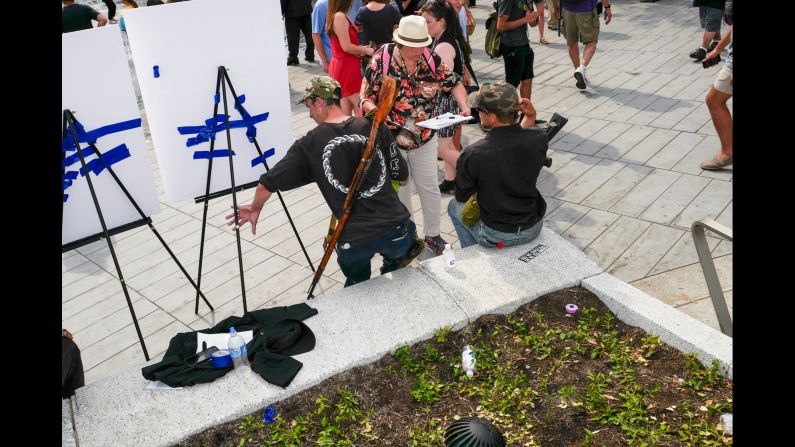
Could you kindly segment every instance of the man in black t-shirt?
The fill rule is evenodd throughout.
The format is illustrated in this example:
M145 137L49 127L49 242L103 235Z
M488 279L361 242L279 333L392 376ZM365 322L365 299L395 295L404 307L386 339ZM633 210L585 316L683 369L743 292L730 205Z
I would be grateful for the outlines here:
M310 131L292 145L283 159L261 177L251 204L238 206L238 222L241 226L247 222L251 224L252 234L256 234L257 221L262 208L273 192L289 190L315 182L333 214L340 220L349 186L366 146L372 122L365 118L345 116L340 108L341 88L338 82L327 76L320 76L310 80L304 96L298 101L309 108L311 118L318 122L318 127ZM370 168L363 177L348 220L335 247L339 264L346 277L346 287L370 278L370 261L376 252L383 256L382 274L396 270L407 259L416 229L408 211L399 200L391 180L404 181L409 177L407 163L398 150L386 126L382 125L378 133L378 140L373 150ZM234 225L234 213L226 216L229 225Z
M104 26L107 22L107 17L89 6L81 4L75 4L75 0L62 0L63 7L62 10L62 33L84 30L93 28L92 20L96 20L99 26Z

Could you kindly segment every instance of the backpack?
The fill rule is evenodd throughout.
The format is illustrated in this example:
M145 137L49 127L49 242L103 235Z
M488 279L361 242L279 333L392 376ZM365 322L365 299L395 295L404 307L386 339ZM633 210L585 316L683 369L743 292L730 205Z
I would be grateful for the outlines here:
M385 44L386 48L384 48L382 58L382 74L384 78L386 77L389 69L392 52L394 49L394 44L387 43ZM432 73L436 76L436 63L427 47L423 47L423 55L430 68Z
M485 23L487 30L485 38L485 51L490 58L494 59L502 56L500 46L500 34L497 30L496 26L497 22L497 3L495 2Z

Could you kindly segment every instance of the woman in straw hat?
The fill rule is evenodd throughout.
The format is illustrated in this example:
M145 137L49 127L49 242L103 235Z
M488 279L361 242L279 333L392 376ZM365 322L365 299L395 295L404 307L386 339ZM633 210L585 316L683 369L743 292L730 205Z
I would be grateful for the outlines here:
M393 107L389 114L387 124L409 165L409 172L417 188L423 211L423 222L426 245L437 255L441 254L446 243L440 234L441 196L437 181L437 144L434 130L415 126L417 122L424 121L434 116L434 110L439 92L451 92L461 109L461 115L469 116L471 112L466 103L466 91L459 76L436 54L426 47L432 43L425 18L418 16L402 17L398 29L393 32L394 44L385 44L376 51L366 69L361 89L361 107L366 114L377 107L375 103L384 75L395 78L398 82L398 93ZM399 188L398 195L410 213L414 210L411 200L411 181Z

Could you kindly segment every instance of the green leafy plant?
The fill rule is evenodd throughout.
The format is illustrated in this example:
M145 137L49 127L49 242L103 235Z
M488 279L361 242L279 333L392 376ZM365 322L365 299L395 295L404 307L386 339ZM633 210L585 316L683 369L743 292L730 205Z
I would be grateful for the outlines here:
M687 360L686 365L685 380L684 384L691 387L696 390L701 390L707 386L711 387L718 383L720 379L718 371L719 369L719 364L718 360L713 360L711 368L706 368L702 366L696 354L686 354Z

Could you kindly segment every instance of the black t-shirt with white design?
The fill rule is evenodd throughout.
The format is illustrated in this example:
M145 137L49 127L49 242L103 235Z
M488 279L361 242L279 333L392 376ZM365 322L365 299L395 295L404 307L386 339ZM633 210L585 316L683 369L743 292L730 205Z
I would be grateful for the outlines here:
M345 198L352 179L363 153L369 136L371 121L365 118L353 117L341 123L322 123L292 145L285 156L267 173L261 176L260 183L271 192L290 190L313 182L317 184L330 209L337 218L341 217ZM353 206L351 214L339 240L343 243L359 244L376 239L395 226L406 221L411 216L399 199L390 180L407 180L408 168L405 160L398 150L388 129L383 124L378 133L378 141L371 158L371 165L359 189L359 195Z

